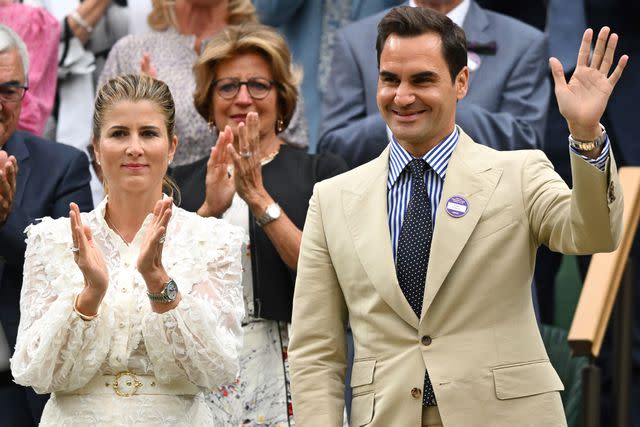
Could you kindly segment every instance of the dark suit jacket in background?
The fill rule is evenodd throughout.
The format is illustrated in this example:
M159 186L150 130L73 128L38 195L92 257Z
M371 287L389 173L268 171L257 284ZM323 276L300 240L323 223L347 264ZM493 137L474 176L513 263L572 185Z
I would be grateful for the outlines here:
M496 42L496 55L480 54L481 64L477 70L470 73L469 90L466 97L458 103L456 121L473 139L491 147L502 150L541 148L551 87L547 79L547 43L543 33L515 19L483 9L472 1L463 25L468 41L480 44ZM379 114L376 102L378 71L375 47L377 32L377 24L388 11L386 11L347 26L338 32L332 66L332 78L323 100L323 113L318 150L340 154L352 168L377 157L388 143L385 124Z
M302 231L309 203L315 183L346 171L347 167L343 160L331 154L309 155L304 149L282 144L279 154L270 162L262 167L264 188L280 206L294 224ZM266 319L290 322L295 278L295 272L291 271L282 260L263 229L257 225L252 215L249 222L252 259L254 305L257 316ZM177 167L171 172L182 193L182 208L194 212L204 203L207 157L191 164Z
M43 139L26 132L16 131L4 145L7 154L16 156L18 169L16 193L11 212L5 224L0 227L0 322L4 330L12 353L15 346L20 315L19 305L26 245L24 232L25 228L39 218L50 216L54 218L68 216L70 202L76 202L82 211L90 211L93 207L92 197L89 184L90 180L89 162L86 155L73 147ZM0 406L5 414L17 411L16 407L4 407L8 403L0 401ZM43 397L38 413L33 413L34 419L39 420L41 411L47 398ZM30 395L34 392L29 388Z

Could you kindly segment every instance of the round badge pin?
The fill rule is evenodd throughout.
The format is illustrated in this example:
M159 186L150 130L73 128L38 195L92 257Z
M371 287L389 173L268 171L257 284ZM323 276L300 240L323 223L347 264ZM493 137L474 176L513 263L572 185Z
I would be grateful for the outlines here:
M455 218L459 218L465 216L469 209L469 204L467 200L461 196L452 196L446 201L445 209L449 216Z

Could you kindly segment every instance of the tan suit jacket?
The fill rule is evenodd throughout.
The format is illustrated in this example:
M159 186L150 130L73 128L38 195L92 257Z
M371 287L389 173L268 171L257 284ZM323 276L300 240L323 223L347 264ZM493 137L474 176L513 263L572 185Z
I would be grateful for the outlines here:
M564 387L548 359L534 315L531 288L536 250L541 243L566 254L581 254L614 250L621 236L622 199L613 156L603 172L572 154L574 190L569 190L541 151L533 150L499 152L473 142L466 134L462 133L447 170L441 201L438 207L420 320L413 312L398 285L392 253L387 215L388 148L376 159L356 169L316 185L304 229L295 290L290 355L295 420L298 426L342 426L345 363L345 326L348 320L353 331L355 354L351 383L353 390L351 426L421 426L423 374L428 367L444 426L553 426L566 424L559 392ZM445 210L446 201L453 196L463 196L469 203L468 213L459 219L449 216Z

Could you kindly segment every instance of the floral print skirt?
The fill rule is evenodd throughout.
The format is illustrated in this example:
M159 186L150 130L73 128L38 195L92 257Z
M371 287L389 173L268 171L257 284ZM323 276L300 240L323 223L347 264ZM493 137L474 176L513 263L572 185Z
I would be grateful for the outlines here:
M294 426L291 400L289 370L287 355L289 336L287 323L268 320L258 320L243 326L244 334L244 343L240 358L240 374L234 383L221 387L207 395L207 402L212 411L216 426L232 426L245 427L262 426L277 427Z

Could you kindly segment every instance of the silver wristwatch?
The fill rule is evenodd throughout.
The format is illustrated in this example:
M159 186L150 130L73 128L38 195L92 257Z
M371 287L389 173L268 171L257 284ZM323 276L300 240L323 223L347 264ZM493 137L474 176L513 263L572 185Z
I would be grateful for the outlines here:
M599 147L603 145L607 137L606 130L602 124L600 124L601 134L593 140L589 141L583 141L574 139L571 133L568 138L569 144L571 147L579 151L590 151Z
M162 291L158 293L153 293L147 292L149 299L154 302L165 303L169 303L174 302L176 298L178 293L178 288L176 282L170 278L170 280L164 284Z
M265 211L261 216L256 219L257 224L262 227L267 224L279 218L281 214L281 210L280 206L276 203L272 203L267 207Z

